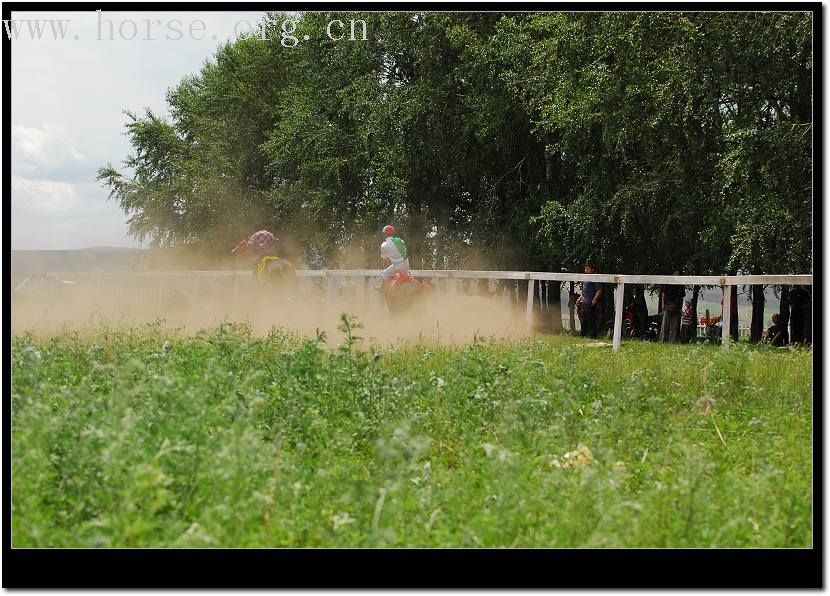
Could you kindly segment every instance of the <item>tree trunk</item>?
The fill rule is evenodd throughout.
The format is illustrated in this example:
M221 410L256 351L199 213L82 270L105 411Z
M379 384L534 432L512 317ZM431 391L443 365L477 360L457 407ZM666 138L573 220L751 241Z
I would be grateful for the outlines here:
M516 303L516 312L523 315L526 311L526 303L528 286L529 280L517 280L518 293ZM535 298L534 301L535 304Z
M765 304L764 285L753 285L751 290L752 294L752 313L750 329L750 341L754 343L761 342L762 334L764 327L764 308Z
M558 294L554 295L559 289L559 283L542 280L537 280L534 285L532 313L533 319L533 330L552 333L561 333L562 329L561 318L561 309L560 298ZM527 288L528 281L520 280L519 304L523 312L526 312Z
M737 342L739 338L738 303L738 289L737 285L731 285L731 317L729 333L733 341Z
M624 297L623 301L624 309L626 305L630 305L633 301L634 295L634 291L633 293L634 288L633 284L626 284L624 287Z
M781 297L778 303L778 316L782 318L779 322L784 329L787 330L787 343L790 343L790 334L789 330L790 324L790 286L781 286Z
M535 331L546 332L551 332L552 323L549 318L549 311L546 293L548 283L544 280L536 280L534 286L533 319L533 327Z
M415 269L425 269L424 264L428 260L428 256L424 254L426 245L426 208L422 202L411 208L411 213L408 224L408 235L404 238L408 245L409 249L409 254L410 266Z
M571 332L576 332L575 323L575 306L577 295L575 292L575 282L570 280L569 285L569 298L568 302L569 318L569 324Z

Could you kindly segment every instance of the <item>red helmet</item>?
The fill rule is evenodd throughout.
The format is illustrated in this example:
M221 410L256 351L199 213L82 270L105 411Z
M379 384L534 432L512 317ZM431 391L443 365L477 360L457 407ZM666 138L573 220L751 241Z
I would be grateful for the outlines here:
M394 235L395 233L393 226L389 225L385 225L387 226L384 226L382 231L384 235Z

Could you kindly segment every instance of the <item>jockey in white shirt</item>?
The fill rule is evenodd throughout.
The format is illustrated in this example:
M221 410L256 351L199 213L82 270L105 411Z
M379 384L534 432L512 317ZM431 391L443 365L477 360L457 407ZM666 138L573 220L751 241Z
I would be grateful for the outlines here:
M395 230L390 224L383 227L383 233L386 237L380 248L381 257L388 260L392 263L382 271L383 282L380 289L385 288L396 273L409 274L409 268L408 251L404 241L395 235Z

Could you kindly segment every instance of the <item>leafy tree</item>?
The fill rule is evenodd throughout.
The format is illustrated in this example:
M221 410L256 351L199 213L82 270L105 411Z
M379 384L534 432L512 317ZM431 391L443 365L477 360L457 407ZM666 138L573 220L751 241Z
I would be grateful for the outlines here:
M107 164L98 175L130 218L131 232L158 245L202 244L221 252L261 221L275 228L314 266L377 266L378 230L393 222L410 244L414 267L578 270L589 256L605 271L660 273L681 269L690 274L801 272L811 269L812 133L812 16L808 13L365 13L318 12L302 14L295 35L315 40L285 48L278 27L287 16L269 13L268 41L248 36L221 46L200 70L169 91L170 121L147 111L142 118L130 114L127 129L133 149L124 174ZM366 20L368 41L328 40L322 33L331 20Z

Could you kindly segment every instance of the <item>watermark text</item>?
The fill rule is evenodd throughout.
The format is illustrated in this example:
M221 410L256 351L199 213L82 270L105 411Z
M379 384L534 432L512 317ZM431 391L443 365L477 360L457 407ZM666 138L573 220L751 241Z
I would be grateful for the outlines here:
M95 41L176 41L184 39L199 41L207 39L218 41L221 36L209 32L207 24L199 18L186 22L178 18L168 19L149 18L139 19L109 17L101 10L96 10ZM309 32L302 35L297 34L298 20L287 18L279 22L264 17L255 24L243 19L235 22L232 29L233 35L238 38L242 36L264 40L277 39L282 46L289 48L297 46L301 41L308 41L314 38L322 38L334 41L368 41L367 21L360 19L351 19L347 21L336 19L328 22L324 29L313 35ZM44 40L65 41L70 30L71 19L3 19L3 25L8 40L26 39L35 41ZM79 41L80 35L76 33L71 38Z

